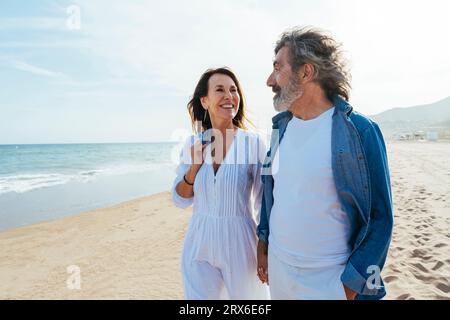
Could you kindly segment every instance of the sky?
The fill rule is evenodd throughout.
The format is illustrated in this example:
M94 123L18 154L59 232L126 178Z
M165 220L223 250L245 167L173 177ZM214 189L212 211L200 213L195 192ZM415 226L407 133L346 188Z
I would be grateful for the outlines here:
M405 107L436 102L450 95L450 44L448 40L450 3L443 0L382 0L374 1L340 0L292 1L258 0L137 1L100 0L68 1L32 0L28 1L2 0L0 6L0 144L140 142L174 141L179 133L191 130L186 105L201 74L209 67L229 66L236 72L243 86L248 106L249 117L260 131L267 132L273 115L272 91L264 84L271 71L275 42L283 31L294 26L313 26L329 31L343 46L352 71L351 104L363 114L372 115L394 107Z

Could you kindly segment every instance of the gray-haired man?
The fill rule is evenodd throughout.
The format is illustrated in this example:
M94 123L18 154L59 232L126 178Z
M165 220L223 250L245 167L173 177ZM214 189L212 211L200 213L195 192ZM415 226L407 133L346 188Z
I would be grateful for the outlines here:
M390 180L385 146L381 132L375 123L362 115L355 112L348 102L350 86L349 77L339 46L332 37L319 30L295 28L283 34L277 44L275 51L274 69L267 81L275 94L274 101L275 110L282 112L273 118L274 132L265 165L264 192L260 223L258 227L258 274L262 282L269 282L272 299L379 299L386 295L380 273L385 261L391 237L393 222ZM273 165L278 158L278 169Z

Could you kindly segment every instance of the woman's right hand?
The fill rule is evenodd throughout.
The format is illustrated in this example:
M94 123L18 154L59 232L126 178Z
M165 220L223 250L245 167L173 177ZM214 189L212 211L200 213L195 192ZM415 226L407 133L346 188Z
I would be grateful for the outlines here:
M194 183L197 174L204 162L205 156L205 152L204 152L207 145L208 144L202 144L201 141L197 141L192 145L191 150L191 165L190 169L186 172L186 177L190 183Z
M203 145L201 141L197 141L192 145L191 150L191 159L192 167L195 171L196 168L197 170L198 171L204 162L205 156L204 151L207 145L206 143L204 144Z
M201 141L196 141L191 148L191 166L187 171L184 176L184 180L182 180L177 184L176 189L177 194L184 198L191 198L194 196L193 189L194 184L197 174L201 167L204 162L205 155L204 154L204 150L207 144L202 145Z

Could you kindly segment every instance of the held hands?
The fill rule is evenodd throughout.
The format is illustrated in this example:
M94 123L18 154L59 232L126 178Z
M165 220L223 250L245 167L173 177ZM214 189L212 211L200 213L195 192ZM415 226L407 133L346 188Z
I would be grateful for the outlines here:
M260 240L258 241L257 250L257 274L261 282L269 284L268 273L268 245L264 242Z
M264 241L258 240L257 249L257 274L261 282L269 284L268 269L268 245ZM356 298L357 292L354 291L343 285L345 293L347 300L353 300Z

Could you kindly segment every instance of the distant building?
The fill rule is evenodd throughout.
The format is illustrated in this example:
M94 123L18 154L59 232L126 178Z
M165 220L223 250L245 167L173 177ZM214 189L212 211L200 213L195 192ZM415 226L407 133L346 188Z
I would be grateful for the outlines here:
M427 135L427 140L430 141L436 141L438 140L438 136L439 136L437 131L428 131L426 137Z
M403 132L401 133L397 133L394 135L394 139L397 140L413 140L413 136L414 136L412 132Z
M450 139L450 130L443 130L442 135L441 133L441 138L444 139Z
M414 140L425 140L426 133L423 131L418 131L414 132Z

